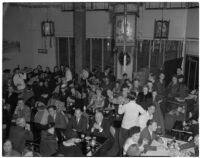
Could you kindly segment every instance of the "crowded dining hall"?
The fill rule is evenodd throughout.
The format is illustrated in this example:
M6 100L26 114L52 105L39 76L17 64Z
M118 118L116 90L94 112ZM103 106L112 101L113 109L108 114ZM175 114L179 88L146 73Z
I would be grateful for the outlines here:
M2 51L2 156L9 157L199 157L199 15L199 3L182 1L178 2L135 2L131 1L95 2L88 2L2 2L2 13L3 42Z

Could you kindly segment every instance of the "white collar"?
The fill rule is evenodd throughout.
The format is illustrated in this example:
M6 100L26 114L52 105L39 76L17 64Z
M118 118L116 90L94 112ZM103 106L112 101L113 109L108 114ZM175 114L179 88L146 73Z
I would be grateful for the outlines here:
M100 127L102 123L102 121L99 123L98 124Z
M149 127L148 130L152 138L152 135L153 133L150 129L149 131Z
M147 116L151 117L153 115L149 113L147 109L146 113L147 111Z

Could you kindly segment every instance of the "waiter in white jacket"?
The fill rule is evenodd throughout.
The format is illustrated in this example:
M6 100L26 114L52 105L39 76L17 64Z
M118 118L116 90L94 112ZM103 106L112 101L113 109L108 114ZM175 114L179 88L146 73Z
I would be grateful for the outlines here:
M128 97L130 100L131 101L126 104L122 105L119 105L118 112L120 114L124 114L120 130L119 137L119 141L120 147L124 147L123 146L125 142L128 137L128 131L131 127L138 126L139 113L140 114L144 114L145 112L145 110L139 105L135 102L136 97L135 96L133 91L132 93L130 93Z

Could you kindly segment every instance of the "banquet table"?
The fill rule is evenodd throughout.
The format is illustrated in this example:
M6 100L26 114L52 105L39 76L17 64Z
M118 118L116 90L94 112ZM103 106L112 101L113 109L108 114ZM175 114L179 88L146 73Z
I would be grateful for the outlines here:
M176 156L180 156L178 155L172 155L173 153L171 152L173 151L165 148L162 149L158 149L155 151L147 151L147 152L142 154L142 156L152 157L157 156L155 157L160 156L165 157ZM165 143L169 141L172 141L172 139L170 138L161 137L162 139ZM157 148L160 144L156 141L154 140L151 145L152 146L157 146ZM190 149L185 149L185 151L193 153L195 152L194 149L195 148L188 148ZM177 143L181 145L187 143L187 142L176 140Z

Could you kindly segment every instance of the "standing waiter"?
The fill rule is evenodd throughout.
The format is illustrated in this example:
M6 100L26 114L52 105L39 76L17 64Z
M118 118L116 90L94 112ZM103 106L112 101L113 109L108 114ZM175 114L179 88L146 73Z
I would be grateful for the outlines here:
M124 114L123 118L122 123L119 134L119 143L121 148L122 148L125 142L128 137L128 131L131 127L138 126L138 120L139 114L144 114L145 112L145 110L139 105L135 102L136 97L135 96L133 92L131 92L128 97L130 100L127 104L121 105L119 105L118 112L120 114Z

